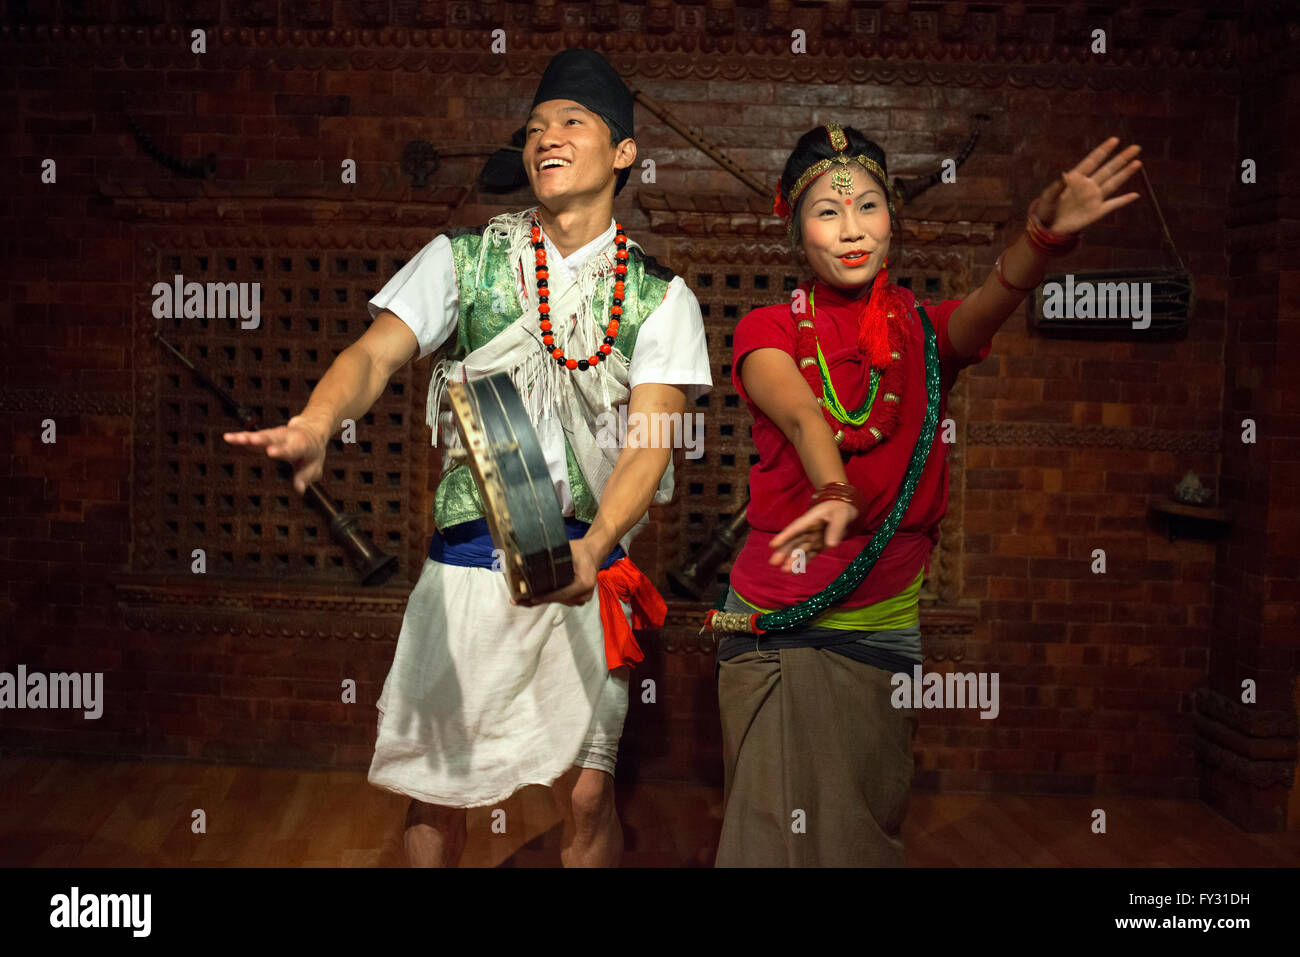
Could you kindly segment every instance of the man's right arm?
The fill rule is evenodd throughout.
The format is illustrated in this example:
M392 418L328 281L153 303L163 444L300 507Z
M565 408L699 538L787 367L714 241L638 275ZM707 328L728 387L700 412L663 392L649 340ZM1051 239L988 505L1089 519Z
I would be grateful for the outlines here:
M250 432L226 433L224 437L229 444L265 450L268 456L290 462L294 467L294 486L300 493L321 475L329 441L344 420L361 418L383 393L392 374L416 356L422 357L432 354L456 332L458 320L458 292L451 247L448 238L440 235L424 247L366 304L373 320L363 335L339 354L316 386L305 407L284 426Z
M314 389L306 406L300 414L289 420L289 425L312 429L323 442L327 442L345 419L359 420L375 403L386 387L391 376L417 354L420 344L409 326L390 311L382 310L363 335L339 354Z

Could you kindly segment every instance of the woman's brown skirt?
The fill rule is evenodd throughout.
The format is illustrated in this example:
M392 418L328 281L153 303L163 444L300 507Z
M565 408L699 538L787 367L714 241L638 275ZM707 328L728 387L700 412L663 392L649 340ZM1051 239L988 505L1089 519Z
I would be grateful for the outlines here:
M912 741L917 723L916 709L892 707L891 673L823 648L797 648L748 652L718 663L718 684L725 766L725 815L715 866L900 866L903 862L902 830L913 773Z

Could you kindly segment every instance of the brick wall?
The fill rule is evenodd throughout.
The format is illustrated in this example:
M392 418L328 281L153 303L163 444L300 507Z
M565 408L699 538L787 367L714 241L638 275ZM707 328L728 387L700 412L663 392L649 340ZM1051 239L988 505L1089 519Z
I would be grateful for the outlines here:
M999 671L1003 704L999 721L928 712L917 743L921 787L1204 795L1255 826L1282 827L1290 788L1267 783L1279 763L1294 762L1296 555L1294 389L1278 354L1295 341L1295 275L1277 249L1295 230L1282 143L1295 126L1293 83L1263 72L1243 88L1234 66L1277 29L1227 18L1127 21L1117 9L1099 14L1107 28L1149 31L1101 65L1087 57L1076 8L1002 15L892 3L867 12L767 5L595 3L587 29L612 16L617 29L605 37L520 29L528 4L497 4L467 23L466 4L421 5L434 23L388 20L387 5L252 4L242 13L203 3L186 19L164 4L95 3L0 27L0 111L9 116L0 168L16 188L0 197L5 267L0 308L5 330L0 539L5 669L101 671L130 702L92 723L55 713L4 713L0 748L364 768L407 582L347 608L356 628L269 581L264 604L220 610L189 585L130 591L133 473L140 345L130 330L153 277L140 274L138 236L145 227L341 230L390 225L432 233L525 200L467 193L483 157L446 156L432 180L448 197L413 188L399 167L403 144L422 137L440 148L505 143L527 108L540 66L559 45L602 44L628 77L768 183L800 131L831 118L855 124L882 142L895 175L927 172L960 147L975 111L993 118L955 188L995 182L1016 213L974 257L980 277L1019 231L1023 210L1047 181L1110 133L1137 143L1179 249L1196 281L1196 311L1185 340L1081 342L1031 336L1019 311L997 336L991 358L966 374L962 596L978 613L959 660L928 658L927 669ZM670 634L656 636L643 674L660 680L659 712L633 701L624 753L647 773L719 779L712 657ZM1241 745L1236 764L1198 749L1198 693L1230 696L1245 677L1258 676L1265 725L1235 727L1243 741L1281 741L1291 715L1291 757ZM1145 199L1089 232L1070 269L1151 266L1171 261ZM743 194L743 186L640 107L637 146L656 163L658 189ZM1147 506L1190 468L1217 489L1233 520L1227 541L1175 540ZM159 147L186 160L215 154L216 172L205 180L179 178L146 155L131 135L127 112ZM666 566L683 561L674 523L659 515L636 554L661 583ZM674 240L650 234L633 177L615 212L657 254ZM807 17L817 68L784 53L798 18ZM512 27L508 57L486 54L494 15ZM209 28L209 54L187 53L190 26ZM1259 186L1238 185L1241 156L1259 160ZM1253 411L1262 440L1243 448L1238 421ZM359 708L338 704L338 682L357 679ZM58 160L58 185L39 183L43 158ZM357 161L357 186L338 182L343 157ZM40 442L45 418L56 420L58 444ZM1107 574L1090 571L1096 548L1106 550ZM581 17L564 3L534 16ZM702 37L696 15L721 19Z

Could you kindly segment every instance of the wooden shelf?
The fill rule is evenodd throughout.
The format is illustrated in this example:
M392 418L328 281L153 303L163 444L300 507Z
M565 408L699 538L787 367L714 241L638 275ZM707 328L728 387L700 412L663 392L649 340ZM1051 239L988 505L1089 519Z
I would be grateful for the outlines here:
M1150 504L1150 511L1167 516L1169 531L1169 539L1172 543L1177 537L1206 539L1212 536L1197 533L1212 527L1216 535L1225 532L1231 524L1231 513L1223 508L1185 504L1167 496L1153 498Z

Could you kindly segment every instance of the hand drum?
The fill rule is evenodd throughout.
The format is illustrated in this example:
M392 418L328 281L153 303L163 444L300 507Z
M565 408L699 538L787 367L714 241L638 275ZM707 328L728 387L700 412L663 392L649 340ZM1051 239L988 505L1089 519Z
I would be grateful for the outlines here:
M465 457L477 486L494 546L504 555L503 568L512 597L529 599L564 587L573 581L572 557L559 501L536 433L515 387L505 372L462 383L448 381L447 392L456 426L466 452Z

